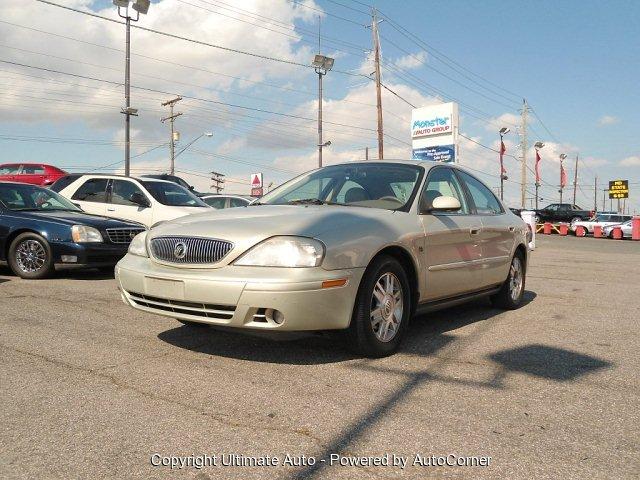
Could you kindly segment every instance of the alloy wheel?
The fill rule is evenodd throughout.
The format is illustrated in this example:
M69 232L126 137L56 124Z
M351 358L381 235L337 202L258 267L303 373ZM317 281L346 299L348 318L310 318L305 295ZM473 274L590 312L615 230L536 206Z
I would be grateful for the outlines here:
M510 275L509 292L511 299L515 302L517 301L521 294L523 286L523 272L522 261L518 256L514 256L510 269Z
M16 264L23 272L30 273L36 272L42 269L46 262L46 258L47 254L42 244L34 239L27 239L20 243L16 249L15 254Z
M370 318L373 331L377 339L385 343L390 341L397 335L403 315L403 293L402 286L399 279L393 273L387 272L380 276L374 286L371 302Z

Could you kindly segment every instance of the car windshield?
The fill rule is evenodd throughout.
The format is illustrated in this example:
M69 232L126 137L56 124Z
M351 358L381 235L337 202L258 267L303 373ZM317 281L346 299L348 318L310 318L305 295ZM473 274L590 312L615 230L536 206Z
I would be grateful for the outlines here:
M153 197L156 200L162 204L169 206L202 207L208 207L204 202L190 191L179 185L174 183L162 181L140 181Z
M82 210L60 195L52 191L35 186L26 184L0 184L0 204L7 209L14 211L82 211Z
M419 181L424 171L422 167L412 165L377 162L375 163L359 163L330 166L303 175L285 184L263 197L251 205L317 204L344 205L395 210L400 210L408 206L415 193Z

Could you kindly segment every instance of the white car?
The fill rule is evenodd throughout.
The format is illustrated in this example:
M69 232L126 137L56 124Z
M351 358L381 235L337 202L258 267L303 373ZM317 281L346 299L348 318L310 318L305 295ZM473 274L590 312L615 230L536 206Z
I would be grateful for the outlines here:
M207 194L200 197L202 200L210 206L216 209L222 209L247 206L256 199L255 198L238 195L224 194Z
M608 237L613 238L613 231L616 226L621 228L623 238L631 238L632 234L632 220L629 220L621 224L618 224L605 227L603 231L605 236Z
M183 187L172 182L157 179L128 177L113 175L88 174L81 176L58 192L88 213L138 222L148 227L152 227L160 222L173 219L195 213L201 213L212 209L194 194Z
M588 233L593 233L595 225L599 225L603 228L613 225L617 225L631 219L632 216L607 213L599 213L587 221L576 221L571 224L571 229L574 233L579 226L585 227Z

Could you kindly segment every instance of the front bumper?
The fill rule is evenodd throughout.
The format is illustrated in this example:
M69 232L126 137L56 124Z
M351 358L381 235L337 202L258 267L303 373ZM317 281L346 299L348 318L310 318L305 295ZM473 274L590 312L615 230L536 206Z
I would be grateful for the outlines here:
M116 277L123 301L135 309L183 320L239 328L293 331L343 329L349 326L356 295L365 268L337 270L325 270L321 268L280 268L228 266L212 269L191 269L161 265L149 259L128 254L118 263L115 270ZM347 278L346 285L337 287L322 288L322 282ZM273 317L273 311L279 311L285 320L278 324Z
M88 268L114 265L127 254L128 245L120 245L104 243L85 243L59 242L57 243L51 243L53 258L56 269L67 268ZM63 262L62 256L72 256L76 257L76 262Z

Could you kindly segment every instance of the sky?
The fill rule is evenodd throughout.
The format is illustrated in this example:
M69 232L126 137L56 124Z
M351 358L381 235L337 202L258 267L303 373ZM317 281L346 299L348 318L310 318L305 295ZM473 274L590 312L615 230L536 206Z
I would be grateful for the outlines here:
M630 180L629 210L640 212L640 125L637 53L640 49L640 3L635 1L460 1L456 2L313 0L153 0L149 12L134 24L196 41L188 41L132 28L131 103L140 113L132 119L132 174L165 172L169 167L169 126L159 121L169 113L161 103L181 94L175 127L181 134L178 151L206 131L214 134L200 138L176 158L177 173L204 192L210 189L210 171L225 173L227 192L249 193L249 174L264 171L265 183L276 185L317 165L317 75L308 65L318 49L319 16L322 53L335 58L335 68L324 77L324 139L332 142L324 151L324 164L363 159L368 146L373 159L377 154L375 94L371 56L371 5L378 9L382 64L385 158L411 157L410 122L412 108L456 100L460 105L460 161L494 189L499 186L498 132L503 125L512 129L504 138L508 155L519 156L520 111L524 97L530 106L528 165L533 170L533 142L542 140L540 206L558 200L559 154L568 154L565 166L573 182L575 156L579 155L576 203L584 208L602 207L604 186L610 179ZM123 172L124 142L124 25L31 0L3 0L0 4L0 136L0 163L26 161L50 163L71 172ZM520 206L520 160L507 155L505 199L510 206ZM107 0L51 0L57 3L119 21L115 7ZM534 175L528 170L527 206L533 201ZM564 199L572 198L572 184L566 186ZM598 176L598 192L594 197L594 178Z

